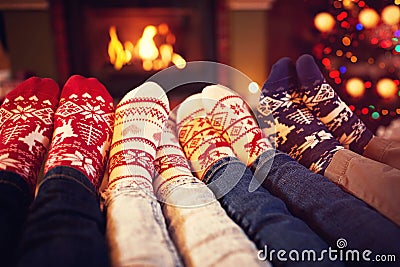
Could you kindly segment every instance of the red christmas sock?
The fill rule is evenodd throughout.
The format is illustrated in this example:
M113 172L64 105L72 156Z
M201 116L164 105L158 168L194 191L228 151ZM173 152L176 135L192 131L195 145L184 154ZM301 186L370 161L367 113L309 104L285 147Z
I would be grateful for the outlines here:
M114 119L114 115L113 100L104 86L96 78L85 78L78 75L73 75L66 83L61 94L60 104L55 114L54 131L53 138L47 161L45 165L45 173L56 166L66 166L74 168L85 174L97 190L101 184L108 156L108 152L112 136Z
M58 103L59 91L58 85L52 80L47 78L43 79L36 77L32 77L19 85L6 96L0 110L0 169L10 171L19 174L27 183L33 194L36 184L38 175L45 153L48 148L53 128L53 116Z

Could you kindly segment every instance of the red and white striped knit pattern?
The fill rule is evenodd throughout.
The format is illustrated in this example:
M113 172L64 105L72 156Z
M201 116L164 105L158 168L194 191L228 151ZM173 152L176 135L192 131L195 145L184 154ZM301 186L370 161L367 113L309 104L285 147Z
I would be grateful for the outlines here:
M166 202L168 197L171 195L172 191L182 186L192 184L197 184L200 182L192 175L189 164L180 145L176 135L176 124L175 119L176 115L171 112L162 134L160 143L156 151L156 159L154 160L154 164L157 176L153 183L155 194L159 200Z
M66 83L61 93L60 104L56 112L55 117L53 138L47 161L45 165L45 173L57 166L66 166L74 168L82 172L92 183L97 191L103 178L113 129L114 115L113 101L106 88L96 78L85 78L78 75L73 75Z
M227 88L220 85L213 85L203 88L202 95L203 104L212 125L225 139L229 141L234 152L239 159L248 165L249 165L262 153L267 149L272 147L268 139L264 137L261 130L249 111L246 103L240 96Z
M187 98L179 107L177 113L177 121L178 137L185 154L198 178L202 180L204 175L207 171L215 162L224 157L234 156L231 148L228 142L213 128L209 119L207 117L202 102L201 94L196 94ZM197 108L193 111L193 107Z
M0 169L5 170L19 174L27 183L32 193L36 185L39 170L40 170L45 153L48 149L53 128L53 121L54 113L58 103L59 91L59 87L53 80L45 78L32 77L19 85L7 95L0 109Z
M118 187L129 186L138 187L153 192L152 181L154 173L154 168L153 161L155 157L156 149L159 143L164 126L168 117L169 109L169 104L168 99L164 91L160 86L153 82L146 82L130 92L117 104L114 131L110 153L109 176L109 190Z

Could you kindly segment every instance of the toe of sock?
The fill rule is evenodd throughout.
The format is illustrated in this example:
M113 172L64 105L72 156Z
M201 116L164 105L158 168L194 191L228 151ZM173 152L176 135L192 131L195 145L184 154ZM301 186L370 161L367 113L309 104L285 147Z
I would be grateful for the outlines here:
M12 100L17 97L21 96L21 94L26 95L31 95L35 93L38 89L42 80L41 78L37 77L32 77L28 79L19 84L18 86L8 93L5 97L5 99Z
M19 99L20 100L25 98L26 102L32 100L32 101L38 100L42 101L53 109L55 109L58 104L59 97L60 91L59 87L55 81L49 78L31 77L21 83L13 90L6 95L5 100L2 104L15 105L15 100Z
M46 90L45 90L46 95L50 96L53 100L58 100L60 96L61 91L57 83L53 80L49 78L43 78L41 82L41 83Z
M203 89L201 94L202 98L202 103L207 113L208 113L215 107L216 103L225 98L231 96L238 96L233 91L224 86L220 85L212 85L208 86Z
M72 89L75 88L80 88L84 82L86 78L80 75L72 75L65 83L63 88L61 97L67 97L67 94L70 94Z
M206 115L203 105L202 99L202 95L199 93L190 96L183 101L179 106L177 110L176 120L177 124L177 125L181 125L187 121L189 121L197 117L205 117Z
M87 81L89 87L93 88L94 95L95 94L101 95L105 102L110 103L108 102L113 102L113 98L112 97L105 86L98 80L95 78L88 78Z
M210 85L203 88L202 92L202 96L206 96L212 99L218 100L226 96L232 95L236 95L233 91L222 85L218 84L216 85Z
M161 105L167 114L169 113L169 101L167 96L165 92L161 86L154 82L146 82L132 90L125 95L122 99L117 106L117 108L133 99L146 99L146 101L151 101L158 100L157 103Z
M80 75L74 75L69 78L65 84L61 94L61 98L65 98L76 92L82 93L83 94L87 93L94 97L95 96L101 100L108 103L112 103L113 100L111 96L108 91L102 83L95 78L87 78Z
M284 57L277 61L272 67L271 72L269 76L262 89L262 96L260 97L267 96L271 96L274 94L279 93L286 92L290 94L293 91L297 81L295 66L289 57Z
M307 54L304 54L297 59L296 64L296 69L299 81L302 87L306 87L313 86L317 83L323 82L324 78L319 68L314 59L311 55Z

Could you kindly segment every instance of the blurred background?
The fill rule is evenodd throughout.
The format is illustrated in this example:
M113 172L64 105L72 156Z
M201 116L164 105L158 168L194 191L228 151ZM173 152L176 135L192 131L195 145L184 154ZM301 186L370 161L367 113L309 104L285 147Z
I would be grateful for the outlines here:
M0 98L24 79L34 75L53 78L62 86L71 74L78 74L97 78L105 85L116 102L127 92L164 68L175 66L179 69L185 68L187 62L203 60L219 62L237 68L255 82L240 89L240 94L246 98L251 105L256 105L259 95L259 89L267 79L272 65L280 58L286 56L294 60L305 52L314 56L327 79L355 113L375 132L380 125L387 125L400 116L400 94L399 90L400 68L400 0L297 0L70 0L0 0ZM189 95L202 89L201 83L181 87L169 95L172 107Z

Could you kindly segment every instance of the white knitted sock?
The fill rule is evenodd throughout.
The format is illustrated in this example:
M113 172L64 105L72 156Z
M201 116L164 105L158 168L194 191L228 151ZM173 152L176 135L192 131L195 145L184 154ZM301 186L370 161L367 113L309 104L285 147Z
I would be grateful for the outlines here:
M123 185L128 184L146 189L152 192L152 181L154 169L153 161L155 157L156 149L161 137L162 130L168 117L169 109L169 104L168 99L164 91L160 86L153 82L146 82L130 92L121 100L116 109L114 131L110 154L109 179L109 188L114 188L116 184Z

